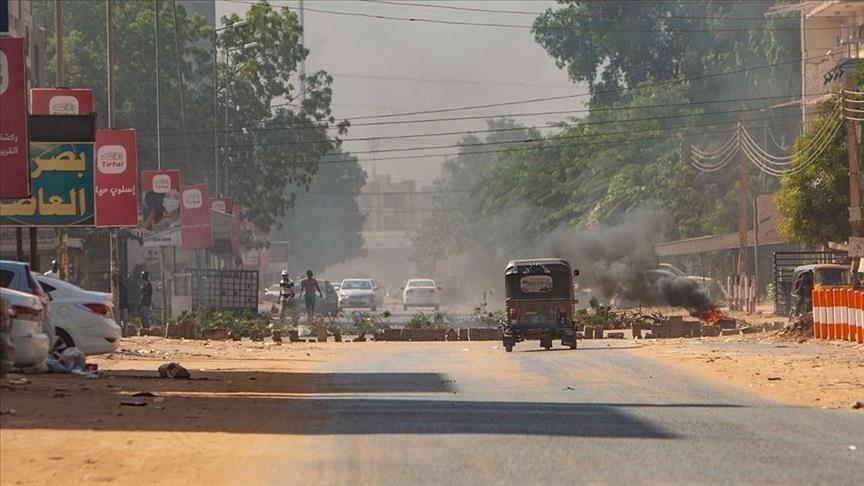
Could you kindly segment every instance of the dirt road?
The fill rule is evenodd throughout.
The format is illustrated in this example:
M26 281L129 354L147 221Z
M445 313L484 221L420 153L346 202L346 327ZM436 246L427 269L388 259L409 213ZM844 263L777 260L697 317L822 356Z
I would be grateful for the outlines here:
M776 359L795 362L813 350L758 342L727 343L719 339L704 345L670 342L646 346L625 341L586 341L579 350L537 351L527 343L508 355L494 342L442 343L366 343L286 344L182 342L151 338L125 340L123 354L96 360L104 376L95 380L55 375L31 376L29 384L9 384L0 391L0 484L92 483L146 484L406 484L449 484L598 482L711 483L859 483L864 433L864 412L849 410L842 387L827 387L821 401L798 407L776 387L754 390L730 378L749 366L742 358L722 372L705 368L728 359L700 355L754 355L752 366L771 366L765 374L778 374ZM864 383L861 349L815 345L824 357L821 379L842 374L845 382ZM194 374L191 380L155 379L158 364L178 360ZM794 367L766 384L795 383ZM837 403L844 410L822 410L823 403ZM132 397L135 392L150 392L156 396ZM121 405L123 401L143 402L143 406Z

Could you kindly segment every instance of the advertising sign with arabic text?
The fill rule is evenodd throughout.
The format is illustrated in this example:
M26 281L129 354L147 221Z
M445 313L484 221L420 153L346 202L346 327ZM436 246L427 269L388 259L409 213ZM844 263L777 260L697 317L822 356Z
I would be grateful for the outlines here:
M94 187L95 116L73 116L63 117L34 115L30 117L31 142L29 152L31 156L28 169L32 192L30 197L4 199L0 200L0 225L17 226L93 226L95 222Z
M180 170L149 170L141 172L141 191L143 195L142 218L141 224L143 235L144 246L177 246L181 244Z
M0 198L28 198L31 194L29 170L28 137L28 116L27 112L24 46L24 38L0 37L0 176Z
M188 250L211 248L213 243L211 224L211 216L210 201L206 184L199 184L195 185L181 185L182 208L181 212L182 232L182 250Z
M17 199L3 199L0 203L0 226L94 226L93 165L94 143L75 143L31 142L29 151L32 155L30 177L33 193L32 197Z
M100 227L120 227L137 226L138 222L137 159L137 148L136 133L133 128L123 130L98 130L96 134L95 187L96 225Z
M83 115L92 113L94 111L93 102L93 91L89 89L51 88L32 88L30 91L30 113L44 115Z

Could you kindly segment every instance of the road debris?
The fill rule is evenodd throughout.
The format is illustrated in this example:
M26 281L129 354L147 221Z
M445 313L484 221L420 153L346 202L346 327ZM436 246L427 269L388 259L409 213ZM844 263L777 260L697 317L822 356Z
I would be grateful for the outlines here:
M138 400L122 400L120 403L121 406L129 406L142 407L147 405L147 402Z
M137 392L133 394L132 393L132 397L154 397L158 396L151 392L147 391L143 391L141 392Z
M861 401L854 401L850 406L850 408L855 409L861 409L864 405Z
M161 365L158 369L159 375L163 378L168 378L187 379L191 377L191 375L189 371L178 363L169 363Z

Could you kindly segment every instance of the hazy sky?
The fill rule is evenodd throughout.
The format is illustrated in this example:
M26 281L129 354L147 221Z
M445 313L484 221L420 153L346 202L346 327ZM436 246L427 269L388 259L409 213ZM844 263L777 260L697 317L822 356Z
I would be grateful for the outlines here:
M586 87L570 83L565 73L556 67L553 60L534 40L529 28L536 15L504 13L500 10L539 12L556 5L551 1L500 0L468 1L413 0L408 3L493 10L498 12L477 12L354 0L305 0L306 46L312 51L306 65L307 72L324 69L334 76L334 113L338 119L524 100L585 93ZM441 157L370 161L371 159L434 154L453 154L456 148L427 148L454 144L459 137L455 135L440 135L420 138L386 139L396 135L484 130L486 126L484 119L360 126L371 122L421 120L432 118L517 114L581 109L587 97L579 96L569 99L434 114L355 120L344 145L347 150L357 153L368 173L390 174L394 179L412 179L426 185L440 174ZM515 28L451 25L360 17L319 12L313 10L463 22L523 25L527 28ZM233 12L242 13L250 6L248 1L216 0L217 17ZM518 121L528 126L543 126L567 115L516 116ZM295 8L300 4L297 0L270 0L271 5ZM381 137L378 142L352 139ZM377 154L361 153L371 150L386 151Z

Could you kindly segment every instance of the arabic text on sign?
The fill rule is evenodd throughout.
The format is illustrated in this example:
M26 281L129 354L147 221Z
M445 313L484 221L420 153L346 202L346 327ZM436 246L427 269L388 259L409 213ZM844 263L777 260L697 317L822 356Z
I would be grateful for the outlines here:
M86 171L86 157L83 152L76 157L73 151L65 151L50 159L45 159L39 156L34 159L34 162L37 167L31 174L31 179L36 179L44 172L51 171L80 172L82 173Z
M87 215L86 188L76 189L70 189L68 202L60 195L50 195L46 200L43 187L37 191L37 196L6 203L0 203L0 216L23 216L32 217L36 215L45 216L66 216Z

